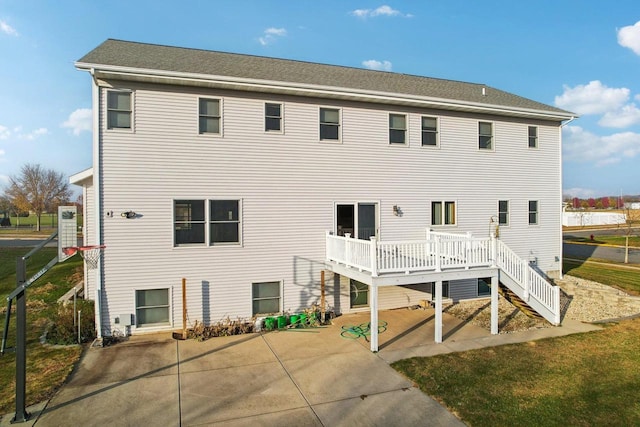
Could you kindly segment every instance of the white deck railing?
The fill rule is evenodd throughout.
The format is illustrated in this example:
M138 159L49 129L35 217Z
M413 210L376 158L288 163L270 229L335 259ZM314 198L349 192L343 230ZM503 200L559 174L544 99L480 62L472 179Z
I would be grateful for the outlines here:
M369 240L353 239L348 233L344 236L336 236L326 232L326 259L352 268L370 272L373 277L387 273L437 272L478 267L498 267L514 281L515 285L510 283L506 286L518 288L512 290L527 303L532 298L550 312L550 316L540 313L554 323L559 324L559 288L548 281L501 241L494 238L473 238L470 233L464 234L441 233L428 230L425 240L403 241L378 241L374 236Z

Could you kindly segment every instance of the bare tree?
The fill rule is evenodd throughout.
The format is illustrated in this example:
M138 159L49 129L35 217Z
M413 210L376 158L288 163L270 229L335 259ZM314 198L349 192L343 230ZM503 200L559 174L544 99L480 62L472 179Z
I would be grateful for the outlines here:
M40 164L26 164L22 167L19 175L9 177L9 186L5 192L13 204L21 210L32 211L36 216L36 228L39 232L41 228L41 214L47 211L55 210L57 206L67 202L70 198L71 192L63 174L50 169L44 169Z

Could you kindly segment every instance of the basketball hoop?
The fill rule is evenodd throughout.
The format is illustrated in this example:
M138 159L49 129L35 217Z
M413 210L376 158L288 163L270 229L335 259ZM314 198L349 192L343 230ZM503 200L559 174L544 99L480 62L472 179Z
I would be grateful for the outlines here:
M103 252L103 249L107 247L104 245L90 245L92 246L69 247L61 249L66 255L71 256L75 255L77 252L84 259L88 269L96 269Z

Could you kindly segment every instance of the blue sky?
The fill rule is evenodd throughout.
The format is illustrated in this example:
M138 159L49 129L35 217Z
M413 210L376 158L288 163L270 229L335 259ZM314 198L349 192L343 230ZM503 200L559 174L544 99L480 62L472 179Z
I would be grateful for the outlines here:
M580 114L581 118L564 127L563 169L565 194L582 197L640 193L640 3L633 1L564 0L525 2L484 0L402 1L187 1L62 1L0 0L0 186L6 185L9 175L16 175L24 163L38 163L68 175L91 167L90 76L74 69L74 62L108 38L268 56L383 70L485 84Z

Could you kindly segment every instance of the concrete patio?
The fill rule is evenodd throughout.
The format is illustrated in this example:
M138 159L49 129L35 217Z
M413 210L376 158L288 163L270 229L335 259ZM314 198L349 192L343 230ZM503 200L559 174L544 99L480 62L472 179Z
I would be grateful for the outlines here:
M495 335L445 314L442 344L434 344L434 310L402 310L380 311L380 320L387 322L387 329L380 334L380 353L371 353L365 338L349 339L341 337L342 326L368 323L369 313L341 316L329 327L215 338L204 342L173 340L169 333L132 337L126 342L103 348L90 348L69 380L42 410L42 405L33 409L32 419L22 425L55 426L72 424L83 425L178 425L353 426L426 425L464 425L434 400L421 392L388 365L392 361L415 356L425 356L592 330L598 327L579 323L529 332ZM2 418L0 425L9 425L9 415Z

